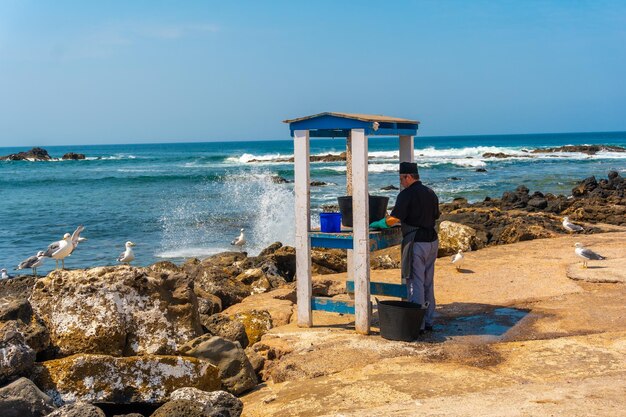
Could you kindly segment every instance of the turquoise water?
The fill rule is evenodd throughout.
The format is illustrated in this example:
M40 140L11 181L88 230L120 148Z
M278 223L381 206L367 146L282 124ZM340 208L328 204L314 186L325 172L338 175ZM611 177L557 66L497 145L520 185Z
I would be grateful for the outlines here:
M0 162L0 267L12 268L20 261L57 240L80 224L86 225L83 235L88 238L65 263L70 268L114 264L126 240L136 242L137 264L144 265L163 259L178 261L191 256L204 256L231 248L229 243L244 226L249 240L248 252L254 253L276 240L293 244L293 184L273 184L269 178L274 174L293 180L293 164L275 162L275 158L293 156L292 140L214 143L80 146L46 147L52 157L59 157L69 151L87 154L88 160L43 162ZM604 178L611 168L626 173L626 153L602 153L591 157L583 154L558 154L525 156L524 149L571 144L601 144L626 146L626 132L604 133L415 138L415 154L424 182L434 188L444 202L460 195L476 202L488 195L497 197L520 184L526 184L530 190L568 194L576 181L591 175ZM370 193L390 196L392 205L397 191L379 191L382 186L397 184L397 139L371 138L370 143ZM332 202L345 191L345 163L313 163L311 179L328 182L328 186L312 187L311 192L314 224L321 204ZM311 142L311 154L339 153L346 149L342 139L318 139ZM511 159L482 159L484 152L501 152L517 155ZM0 148L0 155L22 151L28 148ZM49 259L40 272L50 270L55 264ZM262 159L261 163L248 163L252 159ZM476 168L486 168L486 173L476 172Z

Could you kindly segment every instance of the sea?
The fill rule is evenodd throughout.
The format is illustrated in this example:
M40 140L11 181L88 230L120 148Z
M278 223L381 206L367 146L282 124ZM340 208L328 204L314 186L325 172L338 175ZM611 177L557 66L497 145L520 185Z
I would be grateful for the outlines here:
M275 183L271 177L278 176L293 181L293 164L276 161L293 155L293 140L111 145L46 146L51 156L59 159L47 162L0 161L0 268L7 268L11 274L18 263L83 224L85 229L82 235L87 238L65 262L66 268L83 268L115 264L127 240L135 243L136 265L145 265L164 260L180 262L189 257L202 257L233 249L230 243L244 227L248 242L244 250L253 255L275 241L294 244L294 196L292 183ZM592 156L580 153L532 154L533 149L566 145L595 144L626 146L626 132L592 133L415 137L415 157L423 182L435 190L443 203L459 196L477 202L488 196L497 197L523 183L532 191L569 195L576 182L590 176L605 178L611 169L626 175L626 152L601 152ZM398 191L382 191L383 186L398 185L398 138L369 138L369 194L389 196L392 206ZM346 194L345 162L317 162L311 164L311 179L328 185L311 187L312 225L318 224L322 205L336 203L336 198ZM339 154L345 150L345 139L311 139L311 155ZM66 152L85 153L86 160L59 160ZM0 156L26 150L30 147L0 148ZM54 260L48 259L38 272L45 273L54 268ZM501 159L482 157L487 152L512 155Z

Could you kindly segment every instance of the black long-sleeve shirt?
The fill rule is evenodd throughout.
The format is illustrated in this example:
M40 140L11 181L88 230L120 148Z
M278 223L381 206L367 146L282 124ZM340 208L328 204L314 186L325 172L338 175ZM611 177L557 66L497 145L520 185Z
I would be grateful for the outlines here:
M415 227L419 227L414 240L416 242L431 242L437 240L437 233L435 229L435 221L440 217L438 198L434 191L420 182L422 181L417 181L400 192L396 200L394 208L390 215L399 219L403 223Z

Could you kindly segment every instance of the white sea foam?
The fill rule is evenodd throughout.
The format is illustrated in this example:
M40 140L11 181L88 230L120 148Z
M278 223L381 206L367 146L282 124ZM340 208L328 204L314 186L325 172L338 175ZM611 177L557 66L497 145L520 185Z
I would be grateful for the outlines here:
M206 257L222 252L232 250L232 248L223 246L225 247L216 247L212 248L208 247L186 247L158 252L153 256L160 258L202 258Z

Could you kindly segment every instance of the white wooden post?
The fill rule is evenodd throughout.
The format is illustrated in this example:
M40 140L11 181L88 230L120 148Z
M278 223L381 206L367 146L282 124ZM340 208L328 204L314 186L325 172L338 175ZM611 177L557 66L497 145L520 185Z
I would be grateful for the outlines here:
M352 196L352 141L351 132L348 132L348 135L346 139L346 196ZM347 249L347 276L349 280L353 280L354 276L353 249Z
M410 136L401 135L399 138L399 162L414 162L414 137ZM401 186L400 184L400 188L404 188Z
M370 298L370 263L369 240L369 208L368 185L368 142L363 129L352 129L351 133L352 139L352 186L353 194L352 198L353 206L353 258L355 305L355 325L357 333L369 335L371 319Z
M298 327L312 327L312 311L311 307L312 287L311 258L311 245L309 236L310 224L310 157L309 130L295 130L294 135L294 174L295 206L295 231L297 299Z

